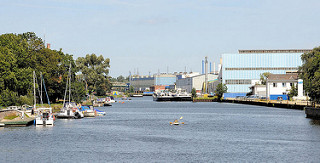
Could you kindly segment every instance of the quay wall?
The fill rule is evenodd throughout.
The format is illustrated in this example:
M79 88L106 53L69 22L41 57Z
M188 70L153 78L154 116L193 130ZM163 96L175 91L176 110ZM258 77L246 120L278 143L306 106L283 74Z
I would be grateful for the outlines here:
M253 105L265 106L269 107L273 107L286 108L291 109L304 110L304 107L306 107L306 105L301 105L294 103L279 102L265 101L252 101L246 100L248 101L242 100L236 100L228 99L224 99L223 102L234 103L246 104Z
M198 99L194 98L193 101L194 102L215 102L218 100L212 99Z
M305 110L306 117L308 118L320 120L320 108L306 107Z

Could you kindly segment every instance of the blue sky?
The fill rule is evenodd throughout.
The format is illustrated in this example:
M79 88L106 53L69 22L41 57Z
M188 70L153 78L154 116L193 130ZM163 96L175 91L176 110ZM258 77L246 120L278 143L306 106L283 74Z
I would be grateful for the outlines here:
M46 38L46 42L51 44L52 49L62 49L66 53L72 54L75 58L94 53L111 59L110 75L114 77L121 75L127 76L131 72L138 69L140 75L146 75L150 73L167 72L167 66L170 72L177 72L184 71L186 66L187 71L201 72L201 62L206 55L210 61L217 63L222 53L237 53L237 49L310 49L320 45L320 0L314 0L0 0L0 34L11 33L35 32L41 38Z

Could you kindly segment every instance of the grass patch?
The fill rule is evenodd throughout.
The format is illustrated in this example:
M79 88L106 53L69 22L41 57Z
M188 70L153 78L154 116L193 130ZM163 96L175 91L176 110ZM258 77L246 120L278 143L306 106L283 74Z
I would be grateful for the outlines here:
M4 119L11 120L15 119L17 116L18 118L18 116L14 114L14 116L12 113L11 115L5 116Z
M26 113L24 113L25 117L30 118Z

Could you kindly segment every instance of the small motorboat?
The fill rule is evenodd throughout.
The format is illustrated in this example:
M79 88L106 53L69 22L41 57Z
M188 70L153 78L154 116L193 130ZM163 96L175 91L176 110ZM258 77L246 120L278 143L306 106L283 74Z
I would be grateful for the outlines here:
M55 119L52 113L52 108L37 108L37 109L39 112L38 117L36 117L35 122L36 125L53 125Z
M112 106L111 102L106 102L108 101L104 102L104 106Z
M84 105L80 107L79 110L83 113L84 117L95 117L96 115L95 111L92 105Z
M96 109L95 108L97 115L98 116L103 116L107 114L103 111Z
M177 125L184 124L184 122L180 122L176 119L175 118L174 122L170 122L171 125Z

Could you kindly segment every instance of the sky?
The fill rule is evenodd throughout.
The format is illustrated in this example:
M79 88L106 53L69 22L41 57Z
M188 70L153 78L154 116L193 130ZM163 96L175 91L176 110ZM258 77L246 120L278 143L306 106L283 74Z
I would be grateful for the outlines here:
M208 61L217 65L222 54L227 53L238 53L238 49L311 49L320 45L320 0L315 0L0 0L0 34L34 32L51 45L51 49L59 50L61 48L63 52L73 55L75 59L90 54L102 55L106 58L110 58L110 76L115 77L122 75L128 76L130 70L132 74L139 72L140 75L147 75L162 72L179 72L186 71L201 72L201 62L208 55Z

